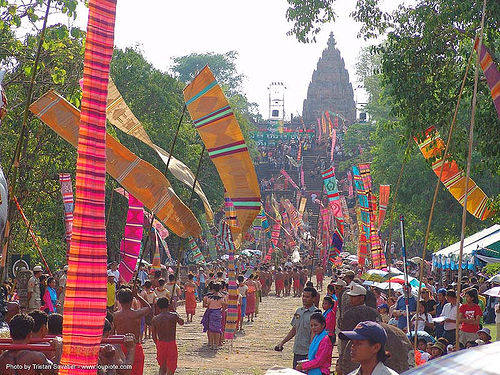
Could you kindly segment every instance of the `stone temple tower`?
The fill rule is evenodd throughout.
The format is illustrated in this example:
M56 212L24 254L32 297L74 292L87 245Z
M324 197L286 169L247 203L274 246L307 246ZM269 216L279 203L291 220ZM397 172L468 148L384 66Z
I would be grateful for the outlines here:
M354 122L356 118L356 113L353 89L349 79L349 74L345 67L344 61L336 45L333 33L330 34L327 46L318 62L307 91L307 97L304 101L303 106L303 118L306 125L311 125L315 124L318 117L327 110L342 114L347 120L348 124Z

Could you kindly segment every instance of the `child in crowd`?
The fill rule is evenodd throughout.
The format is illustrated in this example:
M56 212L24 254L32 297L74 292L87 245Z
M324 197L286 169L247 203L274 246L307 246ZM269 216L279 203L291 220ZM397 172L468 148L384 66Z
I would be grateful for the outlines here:
M174 311L169 311L169 303L168 299L164 297L160 297L157 301L157 306L159 310L159 314L152 319L152 334L157 350L157 360L160 367L159 374L162 375L173 375L175 372L177 367L178 353L176 341L176 324L183 325L185 321Z

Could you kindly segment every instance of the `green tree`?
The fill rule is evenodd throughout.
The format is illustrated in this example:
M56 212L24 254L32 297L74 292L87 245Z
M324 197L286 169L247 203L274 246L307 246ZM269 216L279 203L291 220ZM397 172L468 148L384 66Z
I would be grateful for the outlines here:
M223 88L227 95L231 96L242 91L242 84L245 77L237 72L236 65L236 61L239 53L235 51L229 51L223 54L217 54L212 52L204 53L191 53L193 54L173 58L173 63L172 70L178 77L181 82L187 83L193 79L198 72L208 65L214 74L219 83Z

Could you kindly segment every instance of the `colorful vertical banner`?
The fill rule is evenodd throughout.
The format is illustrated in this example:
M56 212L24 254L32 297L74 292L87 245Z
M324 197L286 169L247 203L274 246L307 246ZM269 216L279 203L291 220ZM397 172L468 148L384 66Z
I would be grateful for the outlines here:
M379 207L378 226L378 230L380 230L383 224L386 213L389 200L390 192L390 185L380 185L379 190Z
M336 143L336 130L334 129L332 130L331 141L331 150L330 157L332 164L334 159L334 154Z
M224 335L225 339L232 340L234 337L238 316L238 289L236 281L235 258L235 248L232 237L230 226L222 219L222 230L223 246L229 257L228 264L228 275L229 279L228 288L229 292L228 297L228 301L226 315L226 322Z
M65 226L66 230L64 238L67 244L67 254L68 254L70 246L72 231L73 221L74 199L73 192L71 175L68 173L59 173L59 179L63 201L64 208L64 212Z
M113 53L116 0L90 0L84 59L83 80L76 174L76 196L71 244L69 254L67 279L65 295L63 333L63 349L58 375L94 375L96 371L106 311L107 292L106 285L107 251L105 220L106 141L106 101L110 62Z
M284 169L281 169L280 173L284 176L285 180L289 182L295 189L300 190L300 188L298 186Z
M319 118L317 118L318 131L317 134L317 140L319 141L321 140L322 132L322 128L321 123Z
M132 194L128 194L128 208L126 222L123 236L120 247L121 260L119 266L119 271L120 277L125 283L129 283L132 278L137 262L138 257L140 252L143 233L144 215L144 208L141 202L135 198Z
M302 217L305 211L306 206L307 202L307 198L306 197L302 197L300 201L299 208L299 213L301 217Z
M445 144L435 127L431 126L425 132L421 143L416 137L415 139L422 153L426 160L433 160L432 165L432 169L439 178L442 163L444 162L444 166L441 181L447 189L463 207L464 202L466 177L464 172L459 167L455 160L449 159L443 160L443 156L445 148ZM478 219L483 220L490 218L496 213L488 207L490 200L482 190L473 180L469 178L467 198L467 211Z
M351 198L354 196L353 183L353 179L351 171L347 171L348 185L348 197Z
M482 40L481 48L479 52L480 64L484 74L486 78L487 83L490 89L491 94L498 116L500 119L500 73L497 68L491 55L487 49L484 44L484 40ZM479 45L479 38L476 38L474 47L477 52Z
M155 270L160 270L161 268L161 259L159 245L159 237L157 231L152 228L152 235L154 238L154 242L151 243L154 247L154 251L153 256L151 268Z
M199 247L196 241L193 237L189 237L188 240L191 253L191 259L193 263L198 264L203 264L205 263L205 259L199 248Z
M209 155L217 170L226 190L234 205L239 226L231 226L235 246L239 247L244 233L249 229L260 210L261 202L260 190L255 169L249 154L241 129L231 108L222 90L208 66L205 66L200 72L184 89L184 99L194 125L207 149Z
M326 170L321 173L323 180L329 203L329 205L332 209L333 213L337 219L343 222L343 216L341 204L340 199L340 195L338 190L336 178L335 177L334 169L333 167Z
M231 227L237 226L237 220L235 207L232 201L226 192L225 194L224 201L225 201L224 206L226 220L228 224L228 225L233 226Z

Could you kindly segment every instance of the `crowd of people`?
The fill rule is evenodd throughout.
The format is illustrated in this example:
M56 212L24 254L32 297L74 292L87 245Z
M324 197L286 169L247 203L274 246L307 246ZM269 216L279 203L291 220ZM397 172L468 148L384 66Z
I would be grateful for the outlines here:
M277 264L261 263L255 259L251 262L244 261L237 264L238 315L235 336L244 332L259 315L259 302L273 290L275 298L292 297L301 298L302 306L293 313L290 332L273 348L280 352L288 341L294 339L292 364L294 369L311 374L329 374L333 368L337 374L398 374L384 363L390 356L386 351L391 331L386 327L412 335L417 331L418 345L413 354L417 366L455 351L456 330L459 330L459 348L463 349L491 343L492 335L489 329L483 325L483 313L488 306L492 306L496 314L497 332L500 328L500 305L496 299L484 297L479 293L489 286L475 277L465 278L460 299L456 292L456 282L440 285L430 276L425 279L418 313L415 293L410 293L408 300L409 318L406 312L405 294L400 290L390 292L366 285L361 278L363 272L355 266L326 272L321 266L314 266L315 286L312 281L310 264L292 263L288 258ZM115 262L111 263L107 272L107 315L104 324L103 339L119 335L123 342L100 345L98 374L111 374L119 366L118 374L143 374L145 357L142 345L146 340L153 340L156 347L160 374L175 374L178 356L176 340L177 325L192 324L194 316L201 315L200 331L207 333L207 350L217 351L223 346L228 304L228 277L226 265L222 260L204 267L192 267L189 273L177 279L172 269L157 270L140 267L137 276L137 282L125 283L121 278ZM50 367L60 361L65 287L67 267L56 273L57 277L44 278L43 269L36 265L28 282L26 311L11 318L9 324L12 343L24 345L35 339L47 338L52 344L52 349L43 353L30 350L6 351L0 355L1 373L19 375L36 373L12 367L12 363L21 364L31 362L43 365L52 370L43 373L57 373L57 367ZM338 346L339 359L332 363L333 346ZM360 315L351 309L361 306L366 310ZM347 373L344 369L346 360L352 364ZM197 311L198 303L205 309L202 315ZM183 304L186 319L178 312ZM16 293L9 293L12 299L16 299ZM352 366L360 366L351 373ZM325 287L326 278L332 278Z

